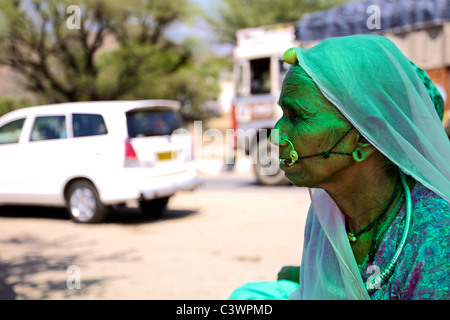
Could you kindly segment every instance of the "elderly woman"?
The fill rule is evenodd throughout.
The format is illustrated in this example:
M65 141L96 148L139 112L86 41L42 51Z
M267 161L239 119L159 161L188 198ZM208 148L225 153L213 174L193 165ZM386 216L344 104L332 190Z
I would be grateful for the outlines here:
M371 35L328 39L310 49L293 48L287 51L283 59L292 65L283 83L279 103L284 114L275 126L279 131L281 168L289 180L296 186L310 188L311 204L306 223L304 243L298 288L283 286L292 299L450 299L450 144L426 88L410 62L391 41L384 37Z

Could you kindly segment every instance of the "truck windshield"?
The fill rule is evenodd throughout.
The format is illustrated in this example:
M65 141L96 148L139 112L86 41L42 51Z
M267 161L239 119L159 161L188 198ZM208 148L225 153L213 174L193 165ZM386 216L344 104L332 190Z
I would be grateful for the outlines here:
M127 120L128 134L130 138L166 135L171 135L175 130L183 127L182 119L178 113L170 110L160 110L141 110L128 112L126 116Z
M270 58L263 58L261 59L255 59L250 61L251 79L251 94L267 94L271 92L270 79Z

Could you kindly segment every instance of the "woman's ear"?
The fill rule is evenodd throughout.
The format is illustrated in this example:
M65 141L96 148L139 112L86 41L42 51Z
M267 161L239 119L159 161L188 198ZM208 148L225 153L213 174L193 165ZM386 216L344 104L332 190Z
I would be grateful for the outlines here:
M357 162L361 162L368 158L375 150L375 149L363 136L358 133L359 137L358 141L354 150L352 154L353 159Z

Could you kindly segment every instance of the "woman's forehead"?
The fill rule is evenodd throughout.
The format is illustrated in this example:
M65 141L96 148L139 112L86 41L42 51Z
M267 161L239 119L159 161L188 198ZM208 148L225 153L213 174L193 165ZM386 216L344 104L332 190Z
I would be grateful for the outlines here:
M304 83L300 83L297 81L291 81L289 78L284 80L279 101L281 107L293 109L302 109L309 112L326 111L333 112L333 113L337 111L336 107L325 98L318 88L314 84Z
M315 119L321 119L321 121L336 121L348 124L350 123L345 117L323 94L311 78L302 76L295 72L289 72L286 76L283 82L279 101L279 105L283 108L287 108L304 114L315 115Z

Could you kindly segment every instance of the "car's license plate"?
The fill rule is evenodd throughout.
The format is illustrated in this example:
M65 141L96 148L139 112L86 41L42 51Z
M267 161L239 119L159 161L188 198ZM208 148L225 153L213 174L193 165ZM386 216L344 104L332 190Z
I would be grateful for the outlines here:
M177 154L174 150L173 152L168 152L158 153L158 160L161 161L175 160L177 158Z

